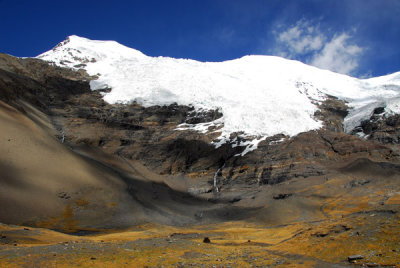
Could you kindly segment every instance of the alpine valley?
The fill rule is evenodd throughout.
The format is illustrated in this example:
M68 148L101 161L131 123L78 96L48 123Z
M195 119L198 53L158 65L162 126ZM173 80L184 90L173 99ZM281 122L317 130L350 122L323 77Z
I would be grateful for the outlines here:
M358 79L274 56L249 56L225 62L200 62L192 60L150 56L112 41L96 41L76 36L70 36L54 48L34 58L19 58L0 53L0 267L9 267L316 267L345 267L349 266L400 267L400 72L376 78Z

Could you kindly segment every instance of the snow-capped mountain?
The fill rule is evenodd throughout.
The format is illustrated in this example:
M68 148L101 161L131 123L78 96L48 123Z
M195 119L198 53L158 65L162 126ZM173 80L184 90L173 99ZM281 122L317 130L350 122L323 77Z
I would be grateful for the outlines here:
M70 36L53 49L38 56L38 58L52 62L57 65L77 69L85 69L89 75L97 75L97 79L90 82L91 90L111 88L110 92L104 94L104 100L111 103L136 101L146 107L154 105L166 105L174 103L193 106L198 110L218 109L224 116L213 122L193 125L183 124L178 129L192 129L207 132L209 126L216 125L220 127L217 131L221 132L220 138L214 142L217 146L228 140L231 133L238 132L253 142L248 142L248 149L255 149L258 142L269 136L280 134L292 136L302 132L318 129L323 125L314 115L318 109L318 105L330 95L347 101L350 111L344 122L344 128L348 132L360 125L361 121L369 118L376 107L385 107L385 113L400 113L400 72L385 76L368 79L359 79L310 66L300 62L273 56L246 56L239 59L222 62L202 62L186 59L177 59L166 57L149 57L139 51L124 46L114 41L96 41L76 36Z

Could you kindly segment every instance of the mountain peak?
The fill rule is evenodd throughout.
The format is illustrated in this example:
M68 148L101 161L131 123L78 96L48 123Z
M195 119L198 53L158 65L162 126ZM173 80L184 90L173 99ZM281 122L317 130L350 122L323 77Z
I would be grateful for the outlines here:
M57 64L65 67L76 68L75 65L80 64L85 64L87 59L102 60L102 58L111 57L117 57L122 56L130 59L137 58L146 57L144 54L137 50L125 46L115 41L104 41L92 40L74 35L70 35L51 50L37 56L37 58L54 61Z

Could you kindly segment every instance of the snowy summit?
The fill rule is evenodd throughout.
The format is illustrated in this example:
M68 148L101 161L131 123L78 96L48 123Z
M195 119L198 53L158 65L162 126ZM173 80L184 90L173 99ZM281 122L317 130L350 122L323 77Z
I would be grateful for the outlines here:
M259 141L266 137L281 134L293 136L299 133L320 128L323 124L313 116L320 103L329 95L345 100L350 108L350 113L345 119L345 130L349 132L360 125L361 121L369 118L376 107L385 107L385 113L400 113L400 72L385 76L368 79L359 79L310 66L300 62L273 56L246 56L235 60L220 62L202 62L186 59L177 59L166 57L151 57L113 41L96 41L72 35L53 49L37 57L60 66L86 70L89 75L97 75L98 79L90 82L92 90L111 88L111 92L104 95L105 102L114 103L120 102L125 103L135 101L145 106L173 104L190 105L199 110L219 109L223 117L211 123L203 123L195 125L182 124L181 129L189 128L206 132L210 125L218 125L222 136L214 142L217 145L229 140L230 133L239 132L249 139L247 151L255 149Z

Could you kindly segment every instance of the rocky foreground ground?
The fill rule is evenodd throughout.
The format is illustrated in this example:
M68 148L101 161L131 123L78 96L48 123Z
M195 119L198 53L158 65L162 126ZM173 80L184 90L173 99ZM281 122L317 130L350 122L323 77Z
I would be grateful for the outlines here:
M226 144L217 149L209 143L218 135L214 132L203 134L189 130L176 131L177 125L211 121L222 116L217 110L197 114L193 108L179 105L143 107L135 103L113 105L103 102L101 92L90 90L88 81L95 78L81 72L55 67L36 59L20 59L0 54L0 223L0 267L69 267L73 266L128 267L264 267L269 266L292 267L339 267L352 265L400 267L400 206L399 116L386 116L379 109L352 134L343 133L342 122L347 113L346 103L333 97L327 99L315 116L324 121L324 128L300 134L292 138L278 135L261 142L258 149L243 156L238 156L245 148ZM367 134L367 138L360 138L357 132ZM214 177L219 191L214 187Z

